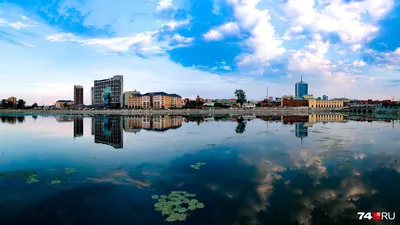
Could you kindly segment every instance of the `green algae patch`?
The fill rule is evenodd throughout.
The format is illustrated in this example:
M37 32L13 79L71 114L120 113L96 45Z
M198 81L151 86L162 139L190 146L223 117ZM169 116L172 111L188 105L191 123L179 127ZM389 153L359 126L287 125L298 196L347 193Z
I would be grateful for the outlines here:
M61 177L60 176L56 176L56 178L55 179L50 181L51 186L52 185L56 185L61 184Z
M154 205L154 209L160 212L162 216L164 216L166 221L168 222L185 221L190 214L191 214L197 209L205 208L204 204L195 199L196 195L189 193L185 191L172 191L167 195L160 195L162 196L154 195L151 198L158 201Z
M64 168L65 175L66 174L71 174L76 172L76 168Z
M36 174L30 174L32 175L28 175L26 178L26 183L28 184L37 183L39 182L38 175Z
M190 165L190 167L197 170L201 168L203 166L207 164L203 162L197 162L196 164L192 165Z

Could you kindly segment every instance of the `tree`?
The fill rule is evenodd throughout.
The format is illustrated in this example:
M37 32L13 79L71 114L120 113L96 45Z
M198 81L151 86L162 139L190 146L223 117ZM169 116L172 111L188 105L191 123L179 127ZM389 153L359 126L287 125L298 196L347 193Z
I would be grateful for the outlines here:
M19 99L17 103L17 108L20 109L24 109L25 107L25 103L26 103L23 99Z
M8 108L8 100L6 99L2 99L0 103L0 107L3 108Z
M38 107L38 104L36 103L35 102L32 106L32 108L34 108Z
M244 133L246 128L246 122L243 117L241 117L237 119L237 125L235 129L235 132L239 134Z
M8 101L8 105L7 108L14 108L14 102L12 101Z
M240 89L239 89L235 91L235 95L237 99L236 102L240 104L241 107L243 107L243 105L246 101L246 96L244 91Z

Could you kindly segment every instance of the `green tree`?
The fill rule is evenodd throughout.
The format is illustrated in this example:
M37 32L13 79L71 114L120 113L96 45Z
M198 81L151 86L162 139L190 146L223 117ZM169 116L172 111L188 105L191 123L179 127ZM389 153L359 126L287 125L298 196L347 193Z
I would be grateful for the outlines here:
M235 132L239 134L244 133L246 129L246 122L243 117L241 117L237 119L237 125L235 129Z
M25 107L25 103L26 103L23 99L19 99L17 103L17 108L20 109L24 109Z
M8 100L6 99L2 99L0 103L0 107L3 108L8 108Z
M14 108L14 102L12 101L8 101L8 105L7 108Z
M246 96L244 91L240 89L239 89L234 92L236 93L234 93L237 99L236 102L240 104L241 107L243 107L243 105L247 100L246 101Z

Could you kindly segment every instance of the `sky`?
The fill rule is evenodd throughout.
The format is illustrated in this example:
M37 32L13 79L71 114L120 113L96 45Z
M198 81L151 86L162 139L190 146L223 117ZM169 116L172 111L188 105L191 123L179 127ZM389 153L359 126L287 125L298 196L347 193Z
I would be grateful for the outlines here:
M0 0L0 98L16 97L28 103L51 104L60 99L73 99L73 85L84 85L84 104L90 104L90 90L94 80L108 78L118 74L124 75L124 91L135 90L142 92L162 91L192 98L198 95L204 98L233 98L235 89L244 89L249 100L261 100L267 95L276 97L294 93L294 85L303 75L303 80L309 84L309 93L315 96L343 97L362 99L400 99L400 79L399 71L400 53L400 0L200 0Z

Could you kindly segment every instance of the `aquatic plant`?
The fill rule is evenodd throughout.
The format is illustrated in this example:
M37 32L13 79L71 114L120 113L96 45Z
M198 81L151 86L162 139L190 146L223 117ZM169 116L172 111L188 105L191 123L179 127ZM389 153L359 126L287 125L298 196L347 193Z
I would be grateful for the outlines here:
M76 172L76 168L65 168L64 170L66 174L76 173L74 172Z
M185 191L171 191L170 194L158 196L153 194L152 199L156 199L158 200L154 205L155 210L160 212L164 216L166 217L166 221L168 222L185 221L187 217L197 209L204 208L204 204L195 199L196 195L189 193Z
M197 162L196 164L192 165L190 165L190 167L197 170L201 168L199 167L206 165L205 163L201 162Z
M61 178L58 176L57 175L55 179L50 181L51 186L52 185L61 184Z
M26 177L26 183L28 184L35 183L39 182L38 175L36 174L32 174Z

